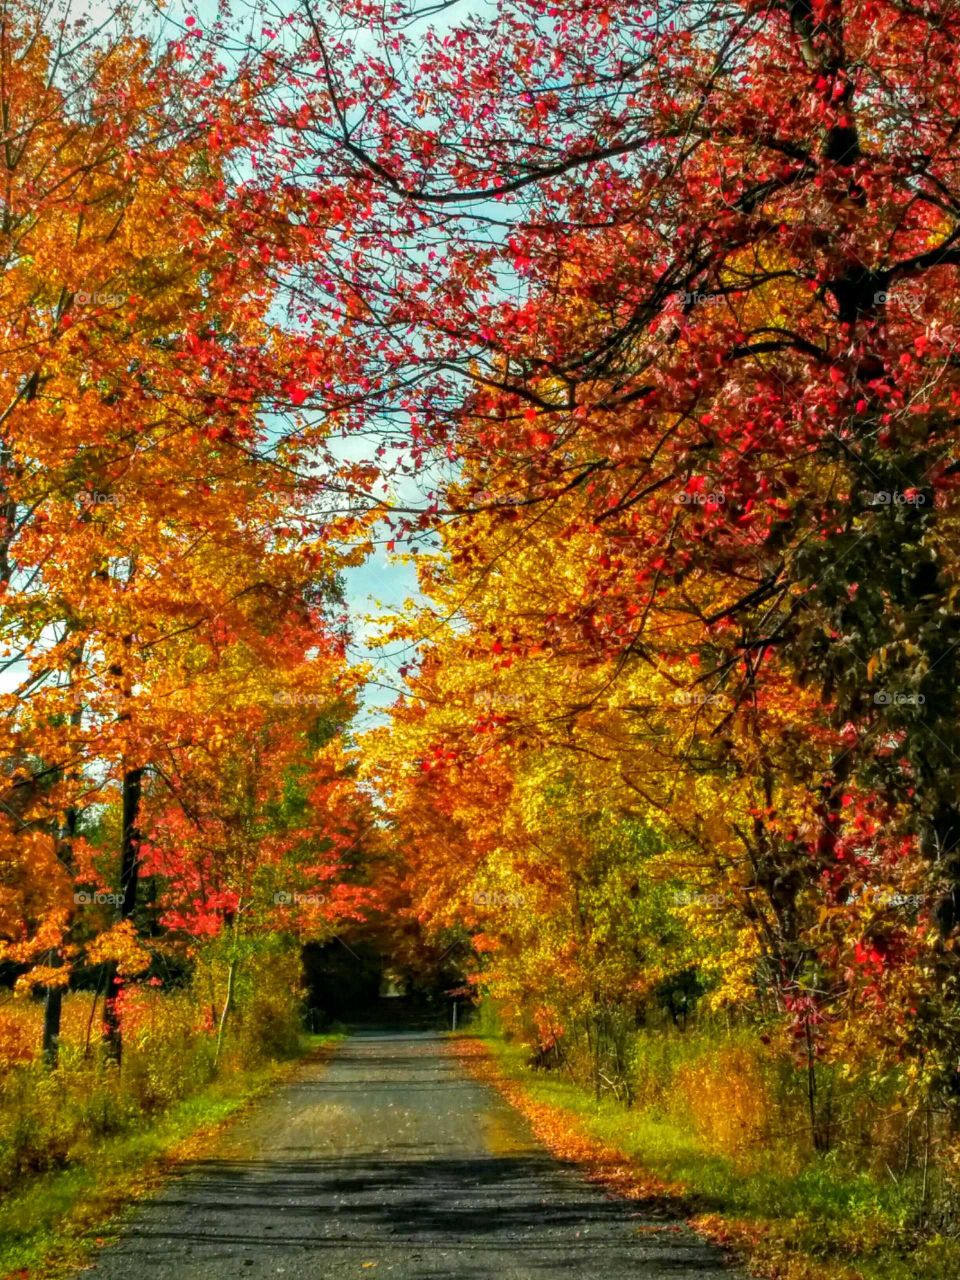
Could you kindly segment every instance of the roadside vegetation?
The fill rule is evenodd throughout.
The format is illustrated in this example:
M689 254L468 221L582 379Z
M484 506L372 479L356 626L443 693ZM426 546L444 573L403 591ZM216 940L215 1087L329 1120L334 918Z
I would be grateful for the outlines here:
M125 1204L153 1187L178 1159L197 1153L212 1131L252 1098L281 1079L306 1054L321 1051L338 1036L302 1034L296 953L285 955L276 945L251 958L238 991L234 1033L217 1060L216 1024L202 995L225 975L209 957L190 981L174 992L146 986L132 994L124 1013L125 1050L119 1066L90 1028L93 993L75 992L65 998L60 1063L54 1072L44 1065L37 1048L42 1006L10 998L0 1000L0 1028L4 1050L0 1083L0 1276L79 1265Z
M778 1059L756 1033L715 1025L638 1031L630 1036L624 1083L630 1086L630 1103L606 1090L598 1099L590 1060L576 1052L544 1068L529 1043L504 1030L488 1004L466 1034L479 1036L489 1055L477 1056L475 1042L460 1045L466 1065L503 1090L560 1158L573 1160L616 1193L659 1200L702 1232L748 1261L755 1274L792 1280L952 1280L960 1267L960 1242L937 1229L953 1220L953 1183L936 1172L927 1155L903 1168L903 1151L931 1140L905 1112L896 1126L869 1088L835 1082L836 1143L827 1156L813 1150L804 1114L803 1081L789 1060Z

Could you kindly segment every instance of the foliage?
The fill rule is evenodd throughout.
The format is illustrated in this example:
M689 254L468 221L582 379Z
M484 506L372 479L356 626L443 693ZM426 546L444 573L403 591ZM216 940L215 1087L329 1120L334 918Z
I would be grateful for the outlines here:
M294 269L302 250L294 225L259 255L247 252L253 206L264 220L292 213L284 192L262 199L236 174L260 125L250 97L260 73L208 59L187 67L181 46L145 40L128 11L99 30L63 9L14 4L0 32L4 126L20 139L5 150L0 318L5 357L0 386L0 633L8 678L0 698L0 958L23 993L46 990L45 1056L56 1065L63 993L77 974L100 971L105 1035L119 1058L126 986L150 969L160 939L188 959L197 941L222 932L296 934L357 916L364 896L357 868L370 805L351 786L351 751L342 738L355 706L358 676L346 663L339 572L363 553L365 523L355 503L331 505L342 476L300 464L325 458L330 427L305 421L298 388L323 376L324 348L283 323L272 263ZM231 984L218 1017L221 1043L234 1002Z
M66 1000L60 1064L55 1073L46 1069L39 1055L41 1006L7 998L0 1006L0 1021L5 1033L0 1048L4 1079L0 1088L0 1187L26 1186L33 1175L75 1166L90 1158L105 1139L133 1131L208 1086L216 1075L214 1021L206 996L212 980L221 999L226 965L210 954L200 964L192 984L172 993L145 984L126 992L122 1014L126 1042L122 1070L109 1060L97 1037L90 1038L93 993L71 993ZM221 1063L219 1075L230 1076L299 1053L301 1030L294 961L274 947L273 954L261 954L237 992L239 1029Z
M652 1077L665 1084L657 1101L645 1101L626 1114L612 1098L596 1102L585 1088L556 1075L533 1072L522 1063L518 1049L494 1040L483 1046L466 1039L458 1047L467 1062L523 1112L541 1140L560 1157L582 1165L587 1175L618 1195L660 1203L662 1220L686 1216L693 1227L747 1259L752 1273L778 1280L859 1280L910 1280L921 1275L946 1279L956 1267L957 1240L916 1231L918 1206L929 1190L918 1175L892 1180L885 1168L864 1172L854 1159L810 1160L793 1098L769 1078L769 1065L761 1043L714 1032L702 1035L692 1045L684 1036L653 1037L637 1046ZM754 1131L752 1145L737 1122L757 1114L757 1098L746 1079L741 1086L727 1072L731 1052L755 1074L768 1075L766 1122L776 1130L776 1140ZM694 1069L709 1092L698 1100L712 1109L711 1099L723 1096L733 1107L731 1118L712 1130L687 1100L670 1093L670 1082Z
M492 994L537 1063L567 1068L627 1104L650 1084L631 1065L638 1032L695 1035L713 1017L769 1047L765 1068L735 1041L723 1048L729 1076L751 1080L754 1112L696 1061L676 1074L677 1097L715 1088L699 1140L708 1147L765 1131L774 1065L791 1077L818 1160L838 1149L837 1107L861 1138L887 1127L905 1178L931 1153L944 1187L955 1187L960 1063L960 632L957 620L960 190L956 137L960 13L953 1L838 0L636 5L503 0L483 10L298 0L280 21L257 5L243 29L227 4L168 39L146 40L127 11L101 32L23 0L0 29L3 120L0 322L0 641L12 684L0 694L0 965L24 998L44 992L43 1057L55 1069L65 992L100 984L108 1053L120 1062L140 990L165 968L200 983L214 1063L251 1035L285 1048L286 1011L257 1008L251 985L266 955L283 971L300 940L324 942L370 913L410 970L444 976L457 956L457 989ZM364 672L349 667L342 576L380 537L417 561L421 593L384 626L382 640L405 654L397 703L357 750L348 733ZM950 1191L924 1229L955 1230Z

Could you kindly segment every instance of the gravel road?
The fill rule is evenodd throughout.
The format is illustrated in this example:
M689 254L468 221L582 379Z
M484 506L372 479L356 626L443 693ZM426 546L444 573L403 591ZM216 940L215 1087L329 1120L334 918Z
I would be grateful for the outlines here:
M347 1280L354 1277L447 1280L678 1280L738 1277L714 1248L643 1203L615 1200L549 1155L532 1137L524 1121L491 1089L467 1076L434 1033L366 1031L351 1036L327 1063L308 1063L294 1080L263 1100L225 1133L210 1158L191 1164L157 1196L135 1208L118 1243L103 1249L89 1275L101 1280L233 1280L283 1276L290 1280Z

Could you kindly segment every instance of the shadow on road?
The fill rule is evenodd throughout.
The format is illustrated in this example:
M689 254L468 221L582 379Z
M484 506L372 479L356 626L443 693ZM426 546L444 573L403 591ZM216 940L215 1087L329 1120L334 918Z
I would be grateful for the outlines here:
M214 1280L283 1275L288 1280L340 1280L368 1275L399 1280L645 1280L717 1280L731 1275L720 1254L674 1219L664 1217L661 1204L616 1200L540 1148L519 1116L490 1089L466 1076L435 1033L369 1027L352 1036L326 1065L310 1063L296 1080L265 1101L226 1137L212 1158L194 1163L157 1198L138 1207L118 1245L103 1252L92 1274L104 1280L148 1274L161 1280Z

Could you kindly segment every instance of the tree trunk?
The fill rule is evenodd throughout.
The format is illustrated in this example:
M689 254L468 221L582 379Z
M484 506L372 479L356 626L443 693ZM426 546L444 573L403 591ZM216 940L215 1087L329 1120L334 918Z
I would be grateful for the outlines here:
M815 1151L822 1153L828 1149L828 1143L818 1116L817 1105L816 1055L812 1028L808 1014L805 1019L807 1096L812 1143Z
M55 1070L59 1061L59 1042L61 1027L64 989L62 985L48 986L45 991L42 1043L42 1059L47 1068ZM66 811L63 825L58 838L57 857L72 881L74 871L73 846L79 819L78 811L72 807ZM78 727L82 721L82 709L77 709L71 715L70 720L72 727ZM62 959L58 950L50 954L48 962L52 967L59 967ZM75 668L81 659L78 652L71 663L71 683Z
M126 771L123 778L120 883L120 920L131 919L136 906L139 869L140 830L138 826L142 789L143 768ZM122 1029L120 1023L118 1003L123 983L114 963L109 969L104 1015L104 1039L110 1056L119 1063L122 1057Z
M59 1062L59 1042L61 1027L64 990L62 985L52 985L45 989L42 1041L42 1060L49 1069L55 1069ZM77 811L72 809L67 813L58 854L60 861L71 874L73 870L72 843L75 836L78 819ZM53 967L59 967L62 959L58 950L49 955L48 963Z
M48 986L45 991L42 1048L43 1062L48 1069L55 1069L59 1061L59 1041L61 1026L63 998L63 986Z
M216 1070L219 1066L220 1058L227 1021L233 1006L234 998L235 979L237 963L236 957L232 956L228 968L226 992L219 1021L214 1066Z

